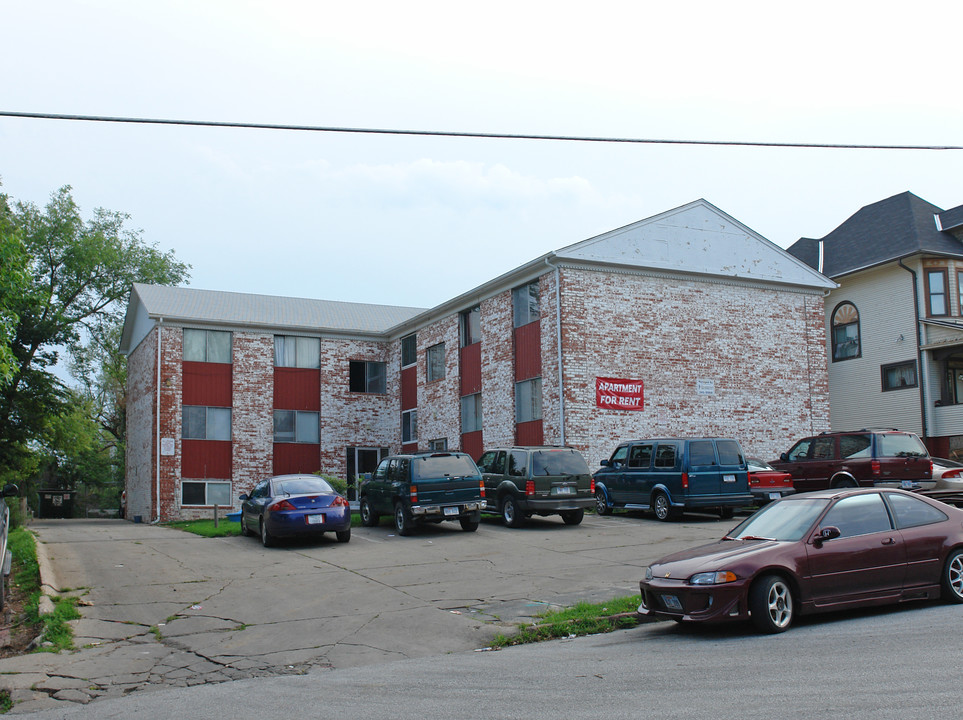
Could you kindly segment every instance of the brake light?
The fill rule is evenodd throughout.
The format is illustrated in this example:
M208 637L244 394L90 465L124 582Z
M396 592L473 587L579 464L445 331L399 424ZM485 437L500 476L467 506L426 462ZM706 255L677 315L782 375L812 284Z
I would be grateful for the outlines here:
M268 507L269 512L289 511L296 510L295 506L286 499L277 502Z
M531 497L535 495L535 484L533 480L528 480L526 483L526 487L525 492L526 496Z
M417 502L418 498L417 495L417 486L411 484L410 489L410 501L413 503Z
M879 476L881 468L879 460L871 460L871 471L874 476Z
M484 481L480 481L479 485L480 487L480 497L484 498L486 496L485 492L485 488Z
M344 498L340 496L336 496L331 503L331 507L337 507L348 506L349 503Z
M954 469L950 470L944 471L941 477L944 479L953 479L961 477L961 469Z
M682 488L687 490L688 486L688 473L683 472L681 477L682 483Z
M593 476L590 481L590 494L594 495L595 491L595 481Z

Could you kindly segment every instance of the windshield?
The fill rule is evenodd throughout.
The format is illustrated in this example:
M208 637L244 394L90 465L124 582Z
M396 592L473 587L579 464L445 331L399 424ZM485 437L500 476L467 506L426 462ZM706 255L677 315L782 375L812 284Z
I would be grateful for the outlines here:
M289 495L323 493L331 493L335 492L330 484L321 479L302 478L290 479L292 480L275 481L274 486L276 495Z
M823 498L814 498L810 499L789 499L769 504L747 519L726 536L733 539L764 538L785 541L799 541L811 529L831 500Z
M478 475L478 470L473 461L466 455L439 454L430 456L413 458L412 475L413 480L442 478L447 476L454 477L473 476Z
M537 476L556 475L567 475L590 474L590 470L582 456L576 452L568 450L560 451L538 451L533 454L533 475Z

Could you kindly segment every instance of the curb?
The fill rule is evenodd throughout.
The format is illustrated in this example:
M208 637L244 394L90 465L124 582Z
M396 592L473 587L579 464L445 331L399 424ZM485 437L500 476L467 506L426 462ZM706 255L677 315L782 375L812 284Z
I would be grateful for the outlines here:
M42 615L49 614L54 611L54 603L51 596L60 595L55 574L46 552L45 546L34 534L36 551L40 577L40 585L41 595L39 599L38 613Z

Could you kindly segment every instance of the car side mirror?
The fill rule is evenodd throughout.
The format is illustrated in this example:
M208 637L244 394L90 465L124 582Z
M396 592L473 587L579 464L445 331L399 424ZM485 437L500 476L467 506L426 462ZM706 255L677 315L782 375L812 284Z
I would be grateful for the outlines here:
M19 495L19 489L17 485L12 483L4 486L1 494L3 498L4 497L11 497Z
M606 459L600 462L600 466L603 467L609 467L612 465L611 464L610 460Z
M786 462L790 461L789 460L789 455L787 452L783 452L780 456L781 461Z
M244 493L243 493L239 495L239 500L244 501L245 501L249 498L248 494Z
M835 526L828 526L821 529L816 535L813 540L814 547L820 548L824 542L840 537L841 533L840 529Z
M478 468L481 473L485 473L490 472L490 471L487 466L488 465L483 465L478 465Z

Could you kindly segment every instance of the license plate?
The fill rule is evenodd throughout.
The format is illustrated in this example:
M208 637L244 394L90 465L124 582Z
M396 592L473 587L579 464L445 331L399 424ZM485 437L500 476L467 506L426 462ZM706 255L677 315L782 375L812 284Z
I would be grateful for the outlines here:
M661 598L664 604L667 608L671 610L682 611L682 607L681 603L677 597L673 595L662 595Z
M443 512L445 516L457 516L459 512L459 508L455 506L449 507L443 507Z
M309 524L323 524L324 520L324 515L320 514L316 514L312 515L306 515L308 525Z
M781 498L781 494L777 492L770 492L769 495L769 499L772 500L777 500Z
M568 495L575 494L575 488L570 486L564 486L560 487L553 487L551 493L553 495Z
M914 488L916 484L914 480L902 480L901 484L901 488L906 490L910 490Z
M736 478L734 474L730 474L728 475L724 475L723 477L723 481L727 483L734 483L736 482Z

